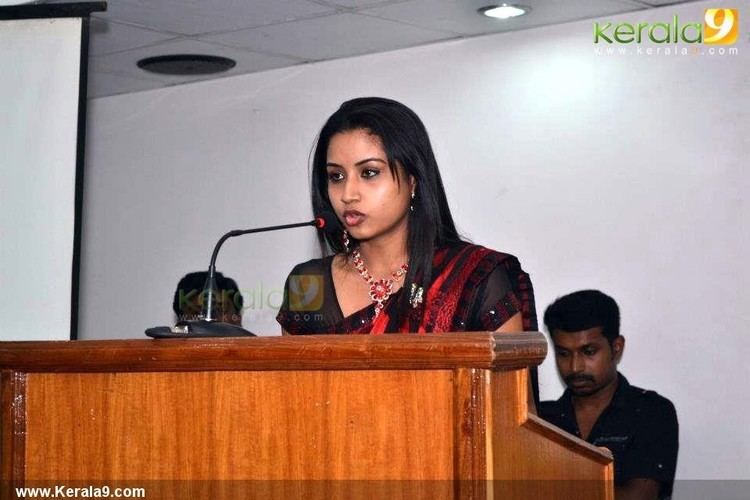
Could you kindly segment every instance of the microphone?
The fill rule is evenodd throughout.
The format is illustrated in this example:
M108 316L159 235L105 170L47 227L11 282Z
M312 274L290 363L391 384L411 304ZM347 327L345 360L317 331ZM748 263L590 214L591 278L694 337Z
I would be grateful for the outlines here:
M146 329L145 334L153 338L168 338L246 336L255 336L254 334L239 326L218 321L214 305L214 298L218 289L215 277L216 271L215 265L219 250L227 239L241 235L310 226L333 234L341 228L340 220L332 213L327 211L318 215L314 220L307 222L281 225L241 230L232 230L224 234L217 242L212 253L207 277L202 294L205 297L200 320L179 321L174 327L155 327Z
M334 234L341 230L342 228L341 222L339 220L332 212L328 211L324 211L313 221L318 229L322 229L326 232L330 234Z
M247 234L280 230L308 226L314 226L319 229L330 231L334 231L338 225L340 228L340 223L333 213L328 212L324 212L313 220L308 222L282 225L242 230L233 230L228 232L221 237L217 243L213 251L209 267L207 280L203 292L206 298L204 302L202 314L204 321L216 321L213 303L214 292L217 288L215 277L215 263L219 250L225 241L230 238Z

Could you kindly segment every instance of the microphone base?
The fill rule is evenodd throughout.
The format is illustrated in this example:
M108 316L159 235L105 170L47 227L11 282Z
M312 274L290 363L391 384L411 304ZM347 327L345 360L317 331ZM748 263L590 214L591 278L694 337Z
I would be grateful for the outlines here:
M201 338L224 337L255 337L256 335L249 331L239 326L233 324L215 321L195 320L189 321L180 321L173 327L162 326L149 328L145 330L145 335L154 338Z

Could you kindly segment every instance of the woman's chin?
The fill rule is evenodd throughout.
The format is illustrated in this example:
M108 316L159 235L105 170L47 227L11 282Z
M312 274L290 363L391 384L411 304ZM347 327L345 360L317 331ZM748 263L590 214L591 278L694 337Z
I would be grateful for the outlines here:
M358 230L355 226L355 228L346 228L350 236L355 239L359 242L367 241L371 239L371 235L369 235L367 231Z

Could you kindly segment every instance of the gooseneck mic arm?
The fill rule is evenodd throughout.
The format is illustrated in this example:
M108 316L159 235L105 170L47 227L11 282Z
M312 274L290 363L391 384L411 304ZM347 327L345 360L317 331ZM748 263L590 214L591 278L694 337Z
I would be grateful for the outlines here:
M147 328L145 334L150 337L157 338L241 337L256 336L238 325L218 321L216 308L214 302L215 296L218 292L216 281L216 261L219 250L225 241L229 238L246 234L271 231L308 226L313 226L334 234L341 229L340 222L331 212L325 212L312 221L308 222L282 225L251 229L229 231L221 237L215 246L212 254L207 278L203 291L204 302L202 308L201 319L180 321L173 327L164 326Z
M265 232L309 226L314 226L320 229L324 229L328 230L339 225L338 219L331 213L324 213L311 221L307 222L272 226L242 230L233 230L228 232L221 237L216 244L212 254L208 271L208 276L203 290L204 302L202 310L202 314L203 320L211 322L217 320L213 302L215 297L215 292L218 290L215 278L216 269L215 264L219 250L225 241L232 237L254 233Z

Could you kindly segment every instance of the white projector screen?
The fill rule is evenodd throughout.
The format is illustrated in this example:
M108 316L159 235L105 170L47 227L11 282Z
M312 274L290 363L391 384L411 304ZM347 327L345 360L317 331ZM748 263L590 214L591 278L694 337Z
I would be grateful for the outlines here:
M67 18L0 20L0 135L0 340L70 340L73 307L74 253L76 222L76 179L78 154L79 108L83 18Z

